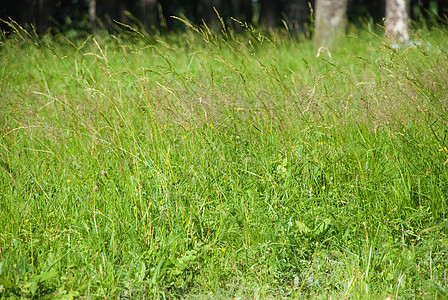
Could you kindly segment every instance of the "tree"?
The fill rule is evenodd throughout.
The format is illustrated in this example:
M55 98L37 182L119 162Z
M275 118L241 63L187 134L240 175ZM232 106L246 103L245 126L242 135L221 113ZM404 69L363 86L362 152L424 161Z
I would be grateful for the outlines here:
M97 21L96 23L97 14L97 10L96 12L97 6L97 1L95 0L89 0L89 20L93 30L95 31L97 27Z
M316 12L315 21L314 42L316 49L322 46L331 47L339 36L345 32L347 22L346 19L348 0L316 0L315 9Z
M409 27L409 0L386 0L386 19L385 23L386 27L386 33L388 37L395 39L400 42L404 42L409 40L408 25Z

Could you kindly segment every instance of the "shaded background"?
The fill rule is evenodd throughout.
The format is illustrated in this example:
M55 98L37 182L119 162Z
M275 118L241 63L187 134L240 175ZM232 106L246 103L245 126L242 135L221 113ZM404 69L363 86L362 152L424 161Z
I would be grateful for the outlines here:
M114 20L135 26L148 31L170 31L185 28L181 22L172 18L173 15L188 19L192 23L199 25L205 22L212 28L218 28L221 24L212 7L216 7L226 24L238 30L243 30L241 25L231 19L233 17L243 22L265 29L288 26L289 30L295 33L306 32L312 21L310 7L314 7L314 1L302 0L89 0L2 0L0 6L0 19L9 22L13 20L28 30L35 28L37 33L56 32L70 30L93 31L101 27L113 33L119 27ZM349 0L348 19L355 24L369 19L380 23L385 13L385 0ZM444 22L448 11L448 0L412 0L410 16L414 20L419 21ZM7 34L11 31L9 25L1 21L1 30Z

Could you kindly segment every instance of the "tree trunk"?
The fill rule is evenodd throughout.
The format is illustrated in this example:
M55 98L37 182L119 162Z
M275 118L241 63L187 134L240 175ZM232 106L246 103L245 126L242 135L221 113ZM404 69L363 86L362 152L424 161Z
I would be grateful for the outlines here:
M329 47L333 46L337 38L345 32L347 22L346 19L348 0L316 0L315 9L316 13L315 18L315 22L314 43L316 48L324 46Z
M142 23L144 27L147 31L153 30L159 23L159 17L157 4L157 0L141 0L141 7Z
M270 29L276 27L278 24L280 13L280 6L278 1L272 0L261 0L259 1L260 5L260 26L265 29Z
M89 20L92 27L92 29L94 32L97 28L97 24L96 20L97 16L97 4L96 0L89 0Z
M386 0L386 19L385 23L386 27L386 33L388 37L395 39L400 42L405 42L409 40L408 26L409 24L409 0Z

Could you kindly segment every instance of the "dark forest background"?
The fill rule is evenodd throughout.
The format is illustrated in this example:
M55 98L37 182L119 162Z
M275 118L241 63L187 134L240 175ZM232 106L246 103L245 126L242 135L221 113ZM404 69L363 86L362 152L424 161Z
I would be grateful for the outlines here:
M145 29L149 32L154 31L165 32L184 28L183 23L171 17L176 16L189 20L193 24L200 25L204 22L211 27L220 27L220 22L214 10L215 7L227 25L234 27L237 31L242 29L242 25L231 18L265 29L288 26L288 29L294 32L304 32L312 20L312 9L314 5L314 0L178 0L8 0L2 0L0 8L1 30L8 35L11 27L6 23L14 21L27 29L35 29L37 33L56 32L71 30L92 31L102 28L112 32L120 27L116 21ZM358 23L369 19L375 22L381 22L385 11L385 0L349 0L348 18L353 23ZM422 21L443 22L448 12L448 0L412 0L410 15L413 20Z

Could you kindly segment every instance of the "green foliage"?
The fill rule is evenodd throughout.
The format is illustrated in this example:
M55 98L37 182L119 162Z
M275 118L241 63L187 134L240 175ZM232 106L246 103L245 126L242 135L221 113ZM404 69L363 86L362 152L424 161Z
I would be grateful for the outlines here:
M84 38L13 36L1 44L0 90L0 297L45 298L190 298L269 297L372 298L401 297L444 298L448 292L446 277L448 246L447 225L448 165L448 86L447 33L442 29L415 32L422 46L392 49L380 38L366 31L352 32L334 52L320 51L317 58L310 41L296 41L278 32L266 37L252 31L237 36L230 30L216 36L203 28L180 35L154 36L126 33L119 36L92 36Z

